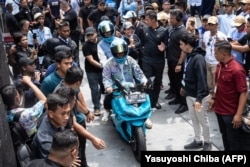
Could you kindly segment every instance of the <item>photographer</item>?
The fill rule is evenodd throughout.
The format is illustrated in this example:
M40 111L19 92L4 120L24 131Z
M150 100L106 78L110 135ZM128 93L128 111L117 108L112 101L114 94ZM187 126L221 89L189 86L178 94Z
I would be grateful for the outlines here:
M44 26L44 15L41 13L37 13L34 15L34 19L36 23L37 24L33 24L33 25L30 29L28 33L28 46L31 48L37 49L38 51L39 61L40 67L41 69L41 65L43 62L44 53L40 50L41 46L47 39L52 38L52 35L50 30L48 27Z

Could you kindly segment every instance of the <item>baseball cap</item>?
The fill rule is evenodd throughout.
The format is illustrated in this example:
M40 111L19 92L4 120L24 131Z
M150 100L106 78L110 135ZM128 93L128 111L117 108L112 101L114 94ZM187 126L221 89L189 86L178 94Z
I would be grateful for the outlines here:
M35 60L31 59L28 57L23 57L19 59L19 66L22 67L26 67L28 65L34 64Z
M165 12L161 12L157 14L157 20L168 20L169 19L167 14Z
M207 14L203 16L202 19L203 20L208 20L209 17L211 17L211 15Z
M133 27L132 23L130 22L124 22L123 25L123 29L127 29Z
M250 2L250 0L241 0L240 3L247 4L249 4Z
M98 4L104 4L102 3L106 4L106 1L104 0L98 0Z
M244 16L239 15L235 17L233 21L235 22L232 24L236 27L238 27L242 25L244 23L246 23L245 18Z
M129 11L122 17L125 19L134 18L135 17L136 19L137 16L135 12L133 11Z
M36 20L40 17L44 17L44 15L43 14L39 12L40 13L36 13L34 16L34 20Z
M218 24L218 20L217 17L213 16L212 16L208 18L208 22L206 23L210 24L208 23L213 24Z
M85 34L88 35L96 33L96 29L93 27L89 27L85 30Z
M228 0L225 4L224 2L222 6L230 6L234 7L235 5L233 2L229 1Z

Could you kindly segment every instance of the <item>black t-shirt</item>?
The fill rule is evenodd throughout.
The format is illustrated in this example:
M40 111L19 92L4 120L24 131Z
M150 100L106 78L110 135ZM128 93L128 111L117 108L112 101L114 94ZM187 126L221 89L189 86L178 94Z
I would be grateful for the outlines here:
M97 45L99 41L99 38L97 43L88 42L90 41L85 42L82 48L83 53L85 57L92 55L93 59L97 61L98 62L100 62L97 51ZM102 69L96 67L89 63L89 62L86 58L85 61L85 68L86 72L94 72L98 73L102 72Z
M245 52L244 54L243 52L244 58L244 70L245 68L247 75L248 73L248 72L250 69L250 52ZM245 35L240 39L238 40L238 44L239 42L242 46L247 45L248 45L249 49L250 47L250 36L247 34Z
M167 51L167 56L166 56L169 62L170 61L177 62L179 60L181 52L180 45L179 40L180 42L180 38L183 34L187 33L187 31L184 25L183 25L181 26L180 26L176 28L171 28L173 29L169 31L169 36L167 49L168 53Z
M83 20L83 27L84 31L87 27L89 27L87 20L88 16L91 12L92 10L96 9L96 6L92 5L88 6L90 7L85 6L81 7L79 13L79 18L80 16Z
M115 15L116 17L120 15L119 14L117 10L113 8L108 8L108 6L104 12L103 10L103 12L98 9L93 10L89 15L88 18L90 20L93 22L93 26L97 29L98 28L98 24L102 21L101 20L100 21L101 17L105 15L106 16L108 16L112 23L115 25Z
M65 11L64 18L64 19L62 20L67 21L70 23L70 29L72 33L75 29L76 30L78 24L77 19L77 14L72 7L71 9L70 7L70 10L66 12Z

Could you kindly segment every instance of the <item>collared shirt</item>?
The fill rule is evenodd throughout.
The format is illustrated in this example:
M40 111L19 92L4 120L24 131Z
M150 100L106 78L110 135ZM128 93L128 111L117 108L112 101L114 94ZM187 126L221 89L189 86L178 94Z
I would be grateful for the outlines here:
M214 45L216 42L216 38L219 38L221 40L227 40L227 39L226 35L219 31L217 31L217 34L211 37L211 33L210 31L206 31L203 36L203 42L205 45L206 54L205 59L207 63L212 64L218 64L218 62L215 57L214 52Z
M218 20L219 24L219 30L226 35L227 35L229 31L233 26L233 20L235 17L235 15L233 14L229 15L226 14L222 15L217 15Z
M227 37L232 39L233 41L237 41L247 34L246 31L239 32L237 28L234 28L230 29L230 30L227 36ZM240 63L243 64L243 53L238 51L232 50L231 53L236 60Z
M246 76L245 70L243 69L242 65L240 65L233 57L225 64L219 63L217 66L215 76L215 80L217 84L217 89L215 93L214 111L219 114L224 115L232 115L236 114L238 107L240 94L247 91Z
M19 122L25 130L27 134L29 137L33 135L37 130L37 122L40 116L42 115L44 107L44 102L40 101L33 106L34 107L28 108L17 108L7 111L7 118L8 122L13 122L14 117L16 113L21 112L22 112L19 119Z
M42 30L38 28L39 29L35 29L31 32L30 30L28 33L28 45L34 45L34 43L33 34L36 33L38 42L39 45L40 43L40 45L44 43L47 39L52 38L52 34L49 28L47 27L43 27L43 29Z
M114 86L114 80L117 79L122 83L123 82L127 82L134 83L134 78L136 78L140 83L144 83L148 80L147 79L140 68L138 64L132 57L128 56L126 61L124 65L122 66L116 62L114 58L113 57L108 60L104 67L103 72L103 83L105 88L111 87Z

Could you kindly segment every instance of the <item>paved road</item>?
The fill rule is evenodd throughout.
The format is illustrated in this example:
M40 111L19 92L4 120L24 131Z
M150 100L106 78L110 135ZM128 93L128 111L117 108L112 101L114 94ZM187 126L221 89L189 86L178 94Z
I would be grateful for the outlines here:
M160 95L159 100L162 106L162 110L155 110L152 114L151 119L153 123L153 127L151 130L147 130L147 150L162 150L160 151L169 150L183 150L183 146L193 140L193 134L194 134L191 121L190 120L187 112L180 114L174 114L175 109L179 106L169 106L164 98L166 96L164 92L168 87L167 67L166 65L164 72L163 82L164 86L164 90L162 90ZM113 126L111 122L105 125L101 124L100 117L96 117L94 121L87 124L87 128L90 132L103 139L106 143L106 148L102 150L96 150L88 140L87 145L86 151L88 163L91 167L138 167L141 165L136 162L129 144L122 140L118 133ZM223 148L221 138L218 127L216 119L214 113L209 113L209 118L211 129L211 135L213 146L213 150L222 150ZM91 100L91 96L90 91L87 80L85 74L84 80L81 87L82 90L89 109L93 112L93 106ZM81 52L80 56L81 66L84 67L84 59Z

